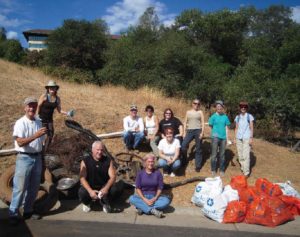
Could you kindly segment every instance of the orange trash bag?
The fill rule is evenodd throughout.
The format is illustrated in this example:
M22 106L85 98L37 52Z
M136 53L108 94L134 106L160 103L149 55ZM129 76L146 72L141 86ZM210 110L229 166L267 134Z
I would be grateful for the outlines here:
M270 208L271 212L271 215L273 226L277 226L291 220L294 220L294 216L293 215L288 208L288 206L281 200L277 197L271 197L267 199L266 200L267 204Z
M248 188L244 188L238 189L239 199L241 201L245 202L247 205L252 203L255 199L259 198L259 194L254 186L248 186Z
M271 182L264 178L260 178L256 180L255 186L256 188L262 195L265 194L268 196L272 197L279 196L283 194L281 188L280 189L279 185L271 183Z
M300 215L300 199L297 198L292 196L283 195L279 197L287 206L287 207L291 212L294 215Z
M223 223L238 223L243 222L246 216L247 206L245 202L241 201L236 201L236 200L228 203L228 205L224 214Z
M272 220L270 207L267 204L266 200L264 198L258 199L260 198L257 198L251 203L247 211L245 222L249 224L257 224L266 226L273 227L273 223Z
M234 189L238 189L236 190L243 188L247 188L247 186L248 186L246 177L243 175L237 175L239 176L235 176L231 178L230 186Z

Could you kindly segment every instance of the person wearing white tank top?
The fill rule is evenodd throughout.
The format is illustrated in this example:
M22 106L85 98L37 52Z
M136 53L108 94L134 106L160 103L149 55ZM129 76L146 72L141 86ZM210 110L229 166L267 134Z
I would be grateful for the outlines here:
M196 147L195 156L195 170L196 172L200 172L201 167L202 163L202 151L201 147L202 139L204 135L204 115L202 111L200 109L200 100L198 99L194 99L192 103L192 109L186 112L186 114L184 124L184 137L182 145L183 161L183 162L187 162L188 161L187 156L187 152L189 143L190 143L194 138Z
M150 144L152 151L157 158L159 156L159 152L157 147L157 143L158 143L160 137L158 136L159 122L159 121L156 115L154 115L154 109L152 105L147 105L145 109L146 115L144 118L145 135L146 139Z

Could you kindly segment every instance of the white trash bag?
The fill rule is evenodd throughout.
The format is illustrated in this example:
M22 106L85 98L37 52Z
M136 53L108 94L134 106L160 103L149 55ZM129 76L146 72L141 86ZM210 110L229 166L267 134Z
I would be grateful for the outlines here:
M239 200L239 198L238 191L234 189L231 189L233 188L229 185L226 185L224 188L224 189L221 195L222 195L223 199L227 201L228 203L232 201Z
M205 216L209 217L209 218L218 222L221 223L223 222L224 214L225 211L227 207L228 203L226 200L225 201L223 197L220 193L220 195L213 197L208 197L208 198L202 209L203 212Z
M298 198L300 198L300 195L298 191L291 186L291 182L289 181L288 181L284 183L277 183L280 187L284 195L291 196Z

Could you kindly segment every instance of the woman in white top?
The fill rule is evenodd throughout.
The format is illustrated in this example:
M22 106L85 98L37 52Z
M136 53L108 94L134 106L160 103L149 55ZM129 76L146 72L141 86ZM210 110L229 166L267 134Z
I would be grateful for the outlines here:
M202 111L200 109L200 100L198 99L194 99L192 103L192 109L187 111L186 114L184 124L184 139L182 145L182 151L184 158L185 163L187 160L187 151L189 143L194 139L196 148L195 155L195 170L196 172L200 172L201 167L202 163L202 152L201 147L202 139L204 135L204 115Z
M174 132L173 128L169 127L164 130L164 132L165 138L161 139L158 146L160 159L158 161L158 166L164 170L164 174L165 176L171 173L170 176L173 177L175 176L174 172L175 172L180 168L181 164L179 157L180 155L180 144L179 140L174 138Z
M146 117L144 117L145 133L146 140L150 142L150 145L153 152L156 157L160 156L159 155L157 144L160 138L158 135L159 123L158 117L155 115L154 114L154 109L152 105L147 105L145 109L146 115Z

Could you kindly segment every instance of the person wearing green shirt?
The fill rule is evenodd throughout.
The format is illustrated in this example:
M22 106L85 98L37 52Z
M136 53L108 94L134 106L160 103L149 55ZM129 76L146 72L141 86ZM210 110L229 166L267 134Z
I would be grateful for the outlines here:
M211 140L212 138L211 147L211 168L212 176L216 176L217 166L217 155L218 149L219 147L220 165L220 176L224 176L225 172L225 154L226 142L228 138L228 126L230 126L230 122L228 117L224 112L224 105L223 101L219 100L215 102L216 106L216 112L210 117L208 122L210 127L211 127Z

